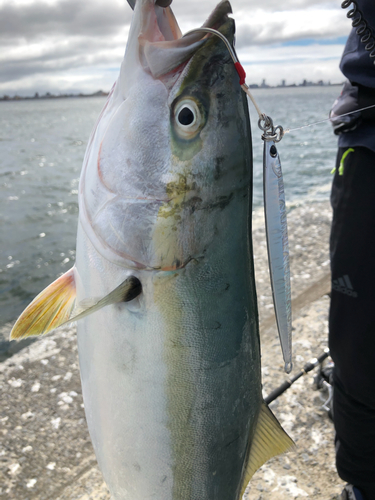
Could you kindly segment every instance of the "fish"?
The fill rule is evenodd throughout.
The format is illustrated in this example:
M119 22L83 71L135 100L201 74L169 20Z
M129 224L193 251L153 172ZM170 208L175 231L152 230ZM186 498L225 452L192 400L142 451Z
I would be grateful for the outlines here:
M88 142L79 185L79 217L75 266L39 294L20 316L11 333L12 340L47 333L58 326L76 320L81 380L87 424L98 463L113 500L240 500L253 474L266 460L293 447L293 443L262 399L259 329L251 231L252 199L252 149L248 104L233 63L222 40L203 32L182 36L168 0L131 0L134 11L124 59L116 82ZM235 26L229 1L221 0L204 25L220 31L234 47Z

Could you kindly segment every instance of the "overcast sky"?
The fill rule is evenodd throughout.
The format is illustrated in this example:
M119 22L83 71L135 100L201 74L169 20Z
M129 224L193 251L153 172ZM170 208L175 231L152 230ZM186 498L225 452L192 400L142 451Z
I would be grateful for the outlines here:
M50 93L109 91L116 77L123 56L132 12L126 0L0 0L0 95L26 95ZM261 83L264 78L268 84L277 85L285 78L287 84L300 83L303 79L335 83L345 80L337 67L352 25L341 8L341 0L232 0L233 15L237 26L236 44L238 55L247 72L247 83ZM183 33L202 24L216 4L217 0L174 0L172 6Z

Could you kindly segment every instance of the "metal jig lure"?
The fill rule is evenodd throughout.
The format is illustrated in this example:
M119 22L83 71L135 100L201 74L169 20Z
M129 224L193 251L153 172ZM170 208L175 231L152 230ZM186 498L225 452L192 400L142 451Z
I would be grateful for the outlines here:
M264 204L266 234L269 264L270 276L276 320L284 359L286 372L290 373L292 369L292 329L291 298L289 252L284 185L280 158L276 146L283 136L283 130L281 126L274 127L271 117L265 119L259 119L258 126L263 132L262 138L264 142L263 159L263 182Z

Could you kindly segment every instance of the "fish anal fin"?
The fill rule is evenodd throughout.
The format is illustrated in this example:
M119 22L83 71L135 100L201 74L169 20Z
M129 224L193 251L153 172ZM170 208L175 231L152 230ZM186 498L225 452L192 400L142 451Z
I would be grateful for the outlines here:
M27 307L18 318L10 334L10 340L19 340L23 338L45 334L61 325L68 320L73 309L76 297L76 287L74 275L74 267L57 279L40 293Z
M268 460L274 456L281 454L292 449L295 445L293 441L284 430L267 405L263 401L260 411L257 424L251 445L246 468L244 472L240 498L241 499L250 480L256 471Z

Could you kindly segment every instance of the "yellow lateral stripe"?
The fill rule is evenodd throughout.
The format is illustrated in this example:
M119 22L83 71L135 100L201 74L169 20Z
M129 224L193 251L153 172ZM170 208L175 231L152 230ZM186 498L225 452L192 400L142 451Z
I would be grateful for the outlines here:
M73 309L76 296L76 289L74 277L73 267L46 288L30 303L17 320L10 334L10 340L18 339L45 334L68 320Z
M266 461L272 457L287 451L294 447L294 443L282 428L280 424L265 403L263 402L261 406L255 431L250 447L250 451L248 461L243 476L243 480L240 497L241 500L248 483L253 475Z

